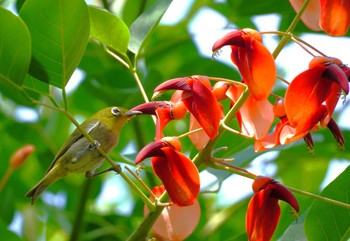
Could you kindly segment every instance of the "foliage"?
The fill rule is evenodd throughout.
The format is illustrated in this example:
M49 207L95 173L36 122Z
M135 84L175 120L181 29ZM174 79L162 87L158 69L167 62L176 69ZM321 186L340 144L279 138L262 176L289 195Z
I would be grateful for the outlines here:
M4 240L124 240L147 236L154 221L162 209L144 199L151 194L125 168L120 176L109 173L87 180L84 175L70 175L53 184L34 206L30 206L30 200L24 197L25 193L41 179L60 146L74 129L73 120L82 121L106 106L120 106L130 109L150 99L156 87L167 80L186 76L201 75L240 81L240 74L231 64L225 64L202 55L199 51L195 41L208 41L190 32L189 27L203 9L209 9L222 15L229 26L258 29L252 17L268 14L278 14L281 20L277 30L286 31L297 14L288 1L229 1L192 1L184 15L178 22L168 25L161 22L164 12L172 10L171 0L94 1L92 6L81 0L37 0L0 1L0 90L1 94L0 115L0 127L2 135L0 142L0 180L11 170L7 182L0 190L0 233ZM238 168L261 167L256 175L270 175L293 192L299 204L299 218L296 222L287 204L280 202L281 216L272 240L292 240L296 237L303 240L346 240L350 237L349 210L349 183L349 167L321 192L321 185L331 164L338 159L349 164L349 130L341 128L345 141L344 151L339 149L329 129L321 128L313 133L314 153L310 154L302 140L261 152L254 152L254 140L226 131L221 133L211 148L216 157L235 160L231 164ZM252 176L233 169L207 165L202 161L199 166L201 178L213 175L216 181L202 187L198 199L201 209L201 216L198 226L187 240L248 240L244 222L249 200L253 193L223 204L220 198L237 197L237 193L227 192L223 194L220 190L231 177L238 174L248 177L239 179L250 185ZM156 128L150 116L143 115L133 119L123 127L118 145L109 155L111 159L137 173L149 188L160 185L161 181L155 175L149 161L145 160L142 165L135 166L134 161L139 151L154 140ZM26 144L35 145L35 150L19 168L8 170L10 155ZM171 122L164 129L164 136L178 136L188 131L190 118L187 114L183 119ZM181 152L193 160L199 159L197 150L187 136L183 138ZM301 38L303 33L314 33L300 21L291 32ZM155 210L149 219L143 219L144 202ZM332 115L336 121L350 102L346 101ZM229 127L239 131L238 118L234 118ZM224 100L222 104L226 114L231 106L230 100ZM282 95L286 88L275 85L274 93ZM279 73L288 72L288 62L283 66L277 66ZM162 100L168 100L173 92L169 91L160 96ZM328 47L326 54L332 56L332 46ZM100 169L106 169L111 166L107 161ZM324 235L315 236L323 229ZM130 186L130 181L140 189ZM13 4L18 10L11 11ZM278 42L283 36L276 35ZM276 170L269 173L271 167Z

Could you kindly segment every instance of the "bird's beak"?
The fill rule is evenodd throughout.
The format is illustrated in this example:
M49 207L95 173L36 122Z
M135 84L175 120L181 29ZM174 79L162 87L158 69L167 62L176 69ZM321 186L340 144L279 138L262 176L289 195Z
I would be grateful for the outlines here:
M142 114L142 113L143 112L134 110L130 110L128 111L127 111L123 114L126 116L131 117Z

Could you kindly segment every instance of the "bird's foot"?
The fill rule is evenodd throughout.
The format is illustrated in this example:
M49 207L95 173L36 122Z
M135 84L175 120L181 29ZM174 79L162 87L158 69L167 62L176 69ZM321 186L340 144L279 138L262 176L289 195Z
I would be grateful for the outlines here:
M91 151L95 150L102 145L96 140L94 140L94 144L90 143L88 147L88 150Z

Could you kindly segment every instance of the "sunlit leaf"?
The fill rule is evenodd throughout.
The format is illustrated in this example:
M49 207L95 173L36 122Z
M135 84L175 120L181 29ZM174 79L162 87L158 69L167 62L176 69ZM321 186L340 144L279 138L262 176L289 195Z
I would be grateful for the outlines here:
M90 6L89 8L90 16L90 35L94 38L99 41L103 44L113 49L119 53L125 54L127 50L128 45L130 36L128 28L124 22L116 16L106 11Z
M312 241L335 240L349 240L350 236L350 209L348 208L342 207L319 200L315 200L308 213L305 220L305 230L308 240ZM350 191L349 187L350 181L350 165L345 170L321 192L321 196L329 198L346 203L350 204Z
M159 22L161 18L173 0L158 0L156 4L155 4L137 18L130 27L130 37L129 50L135 54L137 54L145 42L147 38Z
M10 81L16 85L22 85L23 82L28 70L30 62L31 50L31 45L30 35L28 30L26 26L21 19L9 11L2 8L0 8L0 20L1 24L0 33L0 57L1 61L0 68L0 77L2 81Z
M30 31L32 39L32 60L29 73L40 80L51 84L61 88L65 86L79 63L84 53L88 40L90 27L89 24L89 13L85 1L81 0L53 0L49 1L41 0L27 0L20 10L20 15L27 25Z

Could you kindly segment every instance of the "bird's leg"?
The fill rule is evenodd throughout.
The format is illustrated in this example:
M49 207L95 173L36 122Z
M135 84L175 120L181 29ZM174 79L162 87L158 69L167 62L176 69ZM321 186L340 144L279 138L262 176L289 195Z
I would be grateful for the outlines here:
M95 172L94 170L87 171L86 174L86 178L90 179L94 177L110 171L113 171L117 173L118 175L121 171L121 169L120 165L117 164L116 167L111 167L109 168L96 173Z
M88 150L91 151L95 150L102 145L96 140L94 140L94 144L90 143L88 146Z

